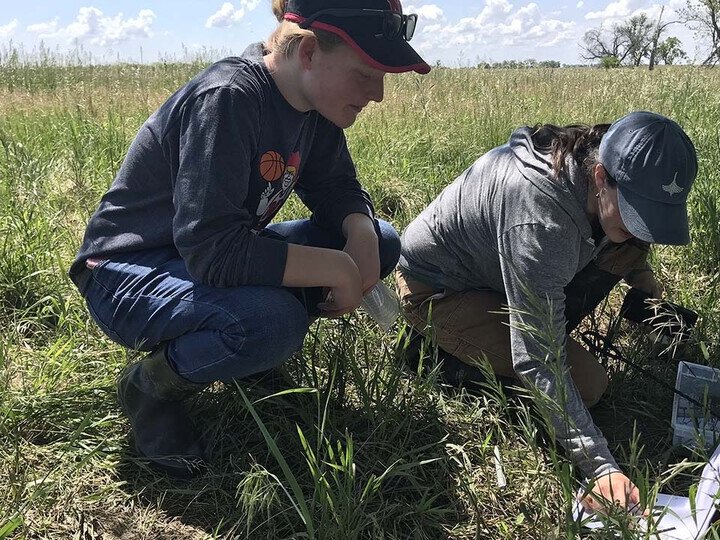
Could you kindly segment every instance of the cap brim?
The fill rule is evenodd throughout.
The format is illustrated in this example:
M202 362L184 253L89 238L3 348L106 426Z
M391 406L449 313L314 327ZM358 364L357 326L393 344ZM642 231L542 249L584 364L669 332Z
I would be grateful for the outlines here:
M408 42L403 39L391 41L366 35L353 36L349 33L346 33L351 42L342 37L346 42L358 52L366 63L383 71L395 73L414 71L420 74L427 74L432 69L420 56Z
M623 223L629 232L639 239L646 242L671 245L685 245L690 242L687 204L683 202L676 204L668 204L651 200L637 195L629 189L624 189L618 184L618 206Z
M346 30L330 23L313 21L310 26L315 29L328 31L338 36L356 52L366 64L384 72L395 73L414 71L420 74L426 74L432 69L412 47L406 40L400 39L391 41L381 38L377 38L373 35ZM305 18L291 13L286 13L285 19L298 23L302 22ZM332 16L327 18L332 21Z

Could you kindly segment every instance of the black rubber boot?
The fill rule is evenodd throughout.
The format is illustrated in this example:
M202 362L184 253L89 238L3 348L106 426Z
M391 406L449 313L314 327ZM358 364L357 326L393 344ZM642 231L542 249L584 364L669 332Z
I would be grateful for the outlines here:
M117 386L119 404L130 421L134 435L137 451L151 462L151 465L174 476L188 478L201 473L205 466L204 454L199 439L191 427L191 423L182 402L186 398L201 391L207 385L190 382L176 373L167 360L166 345L149 354L141 360L126 367L120 375Z

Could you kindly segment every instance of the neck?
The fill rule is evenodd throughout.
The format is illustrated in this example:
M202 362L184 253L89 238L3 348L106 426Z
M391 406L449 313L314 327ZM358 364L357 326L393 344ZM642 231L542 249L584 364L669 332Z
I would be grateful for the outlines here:
M296 62L289 58L272 52L262 58L281 94L292 107L301 112L307 112L313 108L303 94L299 83L300 79L300 72Z

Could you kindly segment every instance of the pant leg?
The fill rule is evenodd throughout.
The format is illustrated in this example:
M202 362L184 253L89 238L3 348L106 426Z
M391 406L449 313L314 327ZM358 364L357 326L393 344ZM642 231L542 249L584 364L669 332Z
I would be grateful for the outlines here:
M408 321L416 330L433 339L440 348L468 364L473 364L478 358L485 357L498 376L517 378L513 367L510 339L509 319L505 311L506 299L503 294L489 290L441 291L409 277L398 269L397 276L397 285L403 311ZM608 384L607 375L602 365L584 347L568 337L566 356L571 375L586 405L591 406L599 400Z
M309 246L340 250L344 248L346 240L342 235L320 227L308 219L303 219L278 223L269 225L263 232L291 243ZM399 235L390 223L380 220L375 220L375 229L378 234L380 265L380 278L387 277L394 269L399 259L401 246ZM317 308L318 304L324 301L321 287L293 288L293 293L303 304L311 317L317 317L322 315L321 310Z
M131 349L150 350L168 341L168 356L177 373L193 382L203 383L242 377L272 368L282 363L301 347L308 328L308 316L303 306L288 290L281 287L247 286L220 289L194 282L187 272L184 262L173 249L160 249L116 255L94 268L84 292L91 315L110 338Z
M340 234L320 227L308 219L297 220L277 223L269 225L266 230L290 243L340 250L344 248L346 239ZM387 277L394 269L399 259L401 246L399 235L392 225L382 220L377 219L375 228L378 235L380 263L381 269L381 278Z

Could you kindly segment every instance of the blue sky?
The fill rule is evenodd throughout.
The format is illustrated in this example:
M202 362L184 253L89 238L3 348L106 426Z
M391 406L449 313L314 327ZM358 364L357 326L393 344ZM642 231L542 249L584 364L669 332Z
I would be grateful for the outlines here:
M28 51L36 49L42 41L48 48L62 52L81 46L97 60L110 61L116 59L153 61L163 57L182 58L199 50L208 49L224 54L239 54L247 44L264 39L276 25L268 0L199 1L181 0L65 0L61 2L46 0L0 0L0 51L11 43ZM420 14L420 26L412 42L430 64L439 61L446 65L465 65L483 61L499 61L513 59L557 60L566 63L581 63L578 43L589 28L612 24L643 12L656 19L661 5L649 0L446 0L430 2L403 0L405 11ZM678 25L672 25L669 32L680 38L687 53L693 58L696 54L696 46L691 32ZM685 0L669 0L663 20L673 20L674 10L685 5Z

